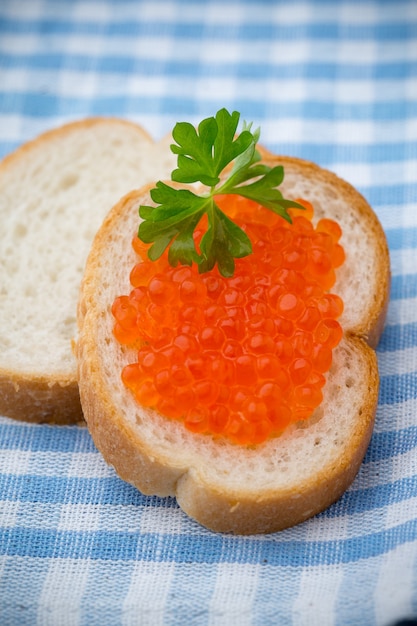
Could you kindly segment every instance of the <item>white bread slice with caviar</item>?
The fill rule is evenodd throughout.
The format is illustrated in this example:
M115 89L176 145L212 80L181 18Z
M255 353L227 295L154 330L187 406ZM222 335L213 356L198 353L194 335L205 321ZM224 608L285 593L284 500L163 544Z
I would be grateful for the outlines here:
M180 422L167 419L154 411L140 407L122 383L120 374L124 365L134 360L134 352L120 346L112 336L113 319L110 310L116 296L129 292L129 273L136 260L129 242L137 229L138 204L149 204L149 187L126 195L111 211L94 240L82 284L78 312L79 334L77 344L80 395L85 419L97 447L120 476L146 494L176 497L181 508L202 525L215 531L249 534L273 532L295 525L323 510L339 498L352 482L361 464L371 436L377 404L379 380L375 349L382 331L389 297L390 273L389 255L385 237L378 219L363 197L348 184L329 172L311 163L295 159L263 155L268 165L284 164L285 175L282 191L286 198L305 198L313 203L316 220L324 216L337 220L343 229L341 242L346 251L346 262L337 271L337 282L332 290L343 298L345 307L341 320L344 331L343 339L334 352L333 364L324 389L324 400L309 422L289 427L282 435L255 446L245 447L187 431Z
M160 176L168 176L176 162L169 150L169 136L157 143L140 127L133 123L115 118L93 118L70 123L43 134L19 148L0 162L0 270L1 274L0 303L0 414L27 421L65 423L83 420L78 391L76 362L71 345L76 329L76 314L79 286L92 240L106 214L123 194Z

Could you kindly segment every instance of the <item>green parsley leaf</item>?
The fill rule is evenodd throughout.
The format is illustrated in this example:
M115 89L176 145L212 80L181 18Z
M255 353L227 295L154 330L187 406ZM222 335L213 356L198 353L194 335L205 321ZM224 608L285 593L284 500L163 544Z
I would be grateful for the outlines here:
M207 192L199 196L190 189L176 188L159 181L150 193L154 206L140 206L139 213L142 220L137 236L145 243L153 243L147 254L151 260L157 260L168 248L168 259L171 265L198 263L200 272L209 271L216 265L223 276L233 276L235 264L234 259L249 255L252 251L251 243L244 231L220 210L214 196L221 194L237 194L257 202L291 222L287 209L291 207L304 208L298 203L285 199L277 188L283 182L284 172L282 165L271 168L259 162L261 158L256 148L260 133L259 129L252 131L251 124L244 123L240 134L236 134L240 116L238 112L229 113L226 109L220 109L215 116L203 120L196 128L188 122L177 123L173 130L173 138L176 143L171 145L172 152L178 155L176 168L172 173L171 178L173 182L189 184L199 182L208 187ZM195 245L193 233L204 214L208 216L208 227L201 240L198 251ZM226 168L231 169L226 179L223 174Z

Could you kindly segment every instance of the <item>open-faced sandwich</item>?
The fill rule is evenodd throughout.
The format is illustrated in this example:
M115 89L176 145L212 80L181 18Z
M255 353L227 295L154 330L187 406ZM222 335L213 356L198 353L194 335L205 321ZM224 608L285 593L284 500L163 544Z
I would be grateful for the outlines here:
M389 295L390 269L386 239L376 215L358 191L332 173L304 160L271 155L256 146L260 134L247 125L236 135L240 115L222 110L195 128L186 122L175 125L172 150L179 158L170 183L161 181L125 195L112 209L95 238L86 267L79 299L77 352L81 401L85 419L98 449L121 477L146 494L175 497L183 510L209 529L245 534L276 531L301 522L332 504L351 484L359 468L371 436L377 404L379 378L375 351L383 326Z

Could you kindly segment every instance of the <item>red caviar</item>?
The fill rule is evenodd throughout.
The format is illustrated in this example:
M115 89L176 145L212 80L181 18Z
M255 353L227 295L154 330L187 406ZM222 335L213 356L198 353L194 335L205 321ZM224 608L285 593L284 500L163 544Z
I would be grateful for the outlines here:
M344 251L339 242L342 233L338 223L323 218L313 227L313 205L301 199L306 211L291 209L292 225L258 204L238 196L217 197L220 207L245 230L252 242L254 254L237 260L233 278L223 278L216 269L199 275L197 265L170 267L166 254L155 262L144 260L137 263L130 274L132 290L129 296L120 296L113 303L112 311L115 318L114 334L120 343L137 349L137 361L124 367L122 380L142 405L154 408L168 418L183 421L185 427L193 432L222 436L237 444L253 445L280 434L290 423L309 418L322 401L322 391L332 360L332 350L342 338L342 329L337 319L343 311L343 302L338 296L329 292L335 281L335 269L344 262ZM145 260L147 247L134 237L133 248ZM202 230L195 235L197 248Z

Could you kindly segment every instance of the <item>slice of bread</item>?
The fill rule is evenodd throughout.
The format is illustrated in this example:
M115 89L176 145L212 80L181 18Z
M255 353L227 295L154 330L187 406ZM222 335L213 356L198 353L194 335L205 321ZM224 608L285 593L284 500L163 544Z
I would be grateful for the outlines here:
M189 432L179 422L167 419L156 412L139 406L121 383L122 366L134 360L134 352L119 346L112 334L113 321L110 308L115 297L130 292L129 273L136 260L129 243L137 228L137 210L140 203L149 204L149 187L127 194L111 211L95 238L82 284L78 313L79 334L77 342L80 393L85 418L97 447L121 477L146 494L176 497L181 508L204 526L217 531L245 534L272 532L294 525L321 511L335 501L349 486L357 473L371 437L377 404L379 380L375 347L382 331L389 295L390 274L389 255L383 230L372 209L357 191L333 174L311 163L295 159L263 155L269 165L284 164L285 178L282 188L286 198L306 198L314 204L315 219L326 216L337 220L343 229L342 243L346 253L346 263L340 268L334 290L344 299L345 307L341 320L345 334L334 353L333 364L324 389L324 400L309 422L289 427L281 436L249 448Z
M82 419L76 376L76 362L70 345L76 328L76 309L80 282L91 242L105 215L123 194L161 176L169 176L176 162L169 150L169 137L156 144L141 127L127 121L111 118L93 118L72 123L46 133L19 148L0 163L0 264L1 270L0 305L0 413L18 419L45 422L67 423Z

